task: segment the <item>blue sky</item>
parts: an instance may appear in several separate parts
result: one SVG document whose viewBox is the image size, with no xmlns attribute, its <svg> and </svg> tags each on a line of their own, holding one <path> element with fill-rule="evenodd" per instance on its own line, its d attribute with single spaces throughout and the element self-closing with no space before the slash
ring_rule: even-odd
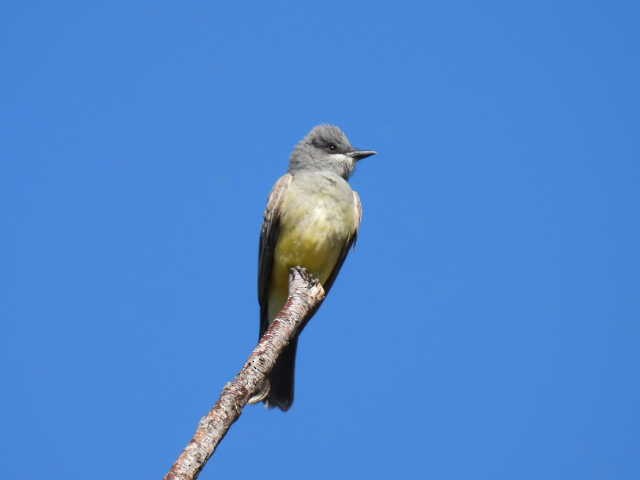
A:
<svg viewBox="0 0 640 480">
<path fill-rule="evenodd" d="M 247 478 L 290 478 L 585 479 L 640 478 L 639 285 L 640 128 L 638 7 L 632 2 L 224 2 L 22 2 L 0 6 L 0 266 L 0 369 L 4 394 L 1 401 L 0 476 L 7 479 L 76 478 L 161 478 L 223 386 L 235 374 L 254 345 L 258 328 L 256 277 L 258 234 L 267 193 L 286 168 L 291 147 L 315 124 L 329 122 L 343 126 L 355 145 L 378 150 L 380 155 L 363 161 L 352 182 L 362 197 L 365 212 L 360 238 L 328 300 L 302 336 L 298 357 L 296 403 L 288 414 L 248 407 L 200 478 L 205 479 L 241 474 Z"/>
</svg>

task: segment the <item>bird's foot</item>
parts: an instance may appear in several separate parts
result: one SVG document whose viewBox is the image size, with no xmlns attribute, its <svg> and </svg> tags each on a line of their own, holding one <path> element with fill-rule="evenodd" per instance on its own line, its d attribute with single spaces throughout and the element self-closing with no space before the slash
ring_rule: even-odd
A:
<svg viewBox="0 0 640 480">
<path fill-rule="evenodd" d="M 261 386 L 259 391 L 255 393 L 252 397 L 250 397 L 247 403 L 250 404 L 255 404 L 260 402 L 266 399 L 270 392 L 270 383 L 268 379 L 265 379 Z"/>
</svg>

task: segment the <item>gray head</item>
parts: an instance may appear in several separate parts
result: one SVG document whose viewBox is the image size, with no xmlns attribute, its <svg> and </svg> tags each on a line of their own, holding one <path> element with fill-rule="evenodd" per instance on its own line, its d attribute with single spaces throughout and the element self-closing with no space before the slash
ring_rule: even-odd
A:
<svg viewBox="0 0 640 480">
<path fill-rule="evenodd" d="M 320 125 L 315 127 L 298 143 L 293 152 L 290 159 L 289 171 L 293 173 L 300 171 L 331 171 L 347 179 L 353 173 L 357 161 L 377 153 L 371 150 L 358 150 L 353 147 L 344 133 L 340 128 L 332 125 Z"/>
</svg>

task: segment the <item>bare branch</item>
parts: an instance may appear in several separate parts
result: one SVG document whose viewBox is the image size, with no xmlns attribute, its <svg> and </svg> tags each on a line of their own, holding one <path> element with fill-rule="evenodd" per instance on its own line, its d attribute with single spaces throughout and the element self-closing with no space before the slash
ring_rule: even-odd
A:
<svg viewBox="0 0 640 480">
<path fill-rule="evenodd" d="M 201 419 L 194 435 L 164 479 L 169 480 L 192 480 L 196 478 L 230 427 L 239 417 L 244 407 L 252 397 L 259 395 L 266 379 L 281 352 L 297 332 L 324 297 L 324 290 L 321 284 L 304 269 L 299 267 L 295 267 L 290 270 L 289 279 L 289 297 L 283 308 L 276 317 L 262 337 L 246 363 L 234 380 L 226 384 L 217 402 L 207 415 Z"/>
</svg>

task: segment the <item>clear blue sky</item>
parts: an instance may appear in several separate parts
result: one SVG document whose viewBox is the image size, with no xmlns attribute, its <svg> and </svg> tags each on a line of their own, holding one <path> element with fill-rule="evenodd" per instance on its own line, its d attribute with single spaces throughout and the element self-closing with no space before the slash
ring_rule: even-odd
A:
<svg viewBox="0 0 640 480">
<path fill-rule="evenodd" d="M 301 337 L 295 405 L 288 414 L 248 407 L 200 478 L 207 480 L 239 474 L 244 478 L 610 479 L 640 479 L 639 291 L 640 123 L 640 10 L 634 2 L 181 2 L 5 2 L 0 9 L 0 350 L 1 400 L 0 475 L 3 479 L 82 478 L 161 478 L 192 434 L 197 423 L 254 346 L 258 328 L 256 281 L 258 231 L 268 191 L 285 169 L 292 146 L 315 124 L 329 122 L 343 126 L 355 145 L 379 150 L 379 155 L 363 161 L 352 182 L 365 204 L 361 237 L 325 305 Z"/>
</svg>

